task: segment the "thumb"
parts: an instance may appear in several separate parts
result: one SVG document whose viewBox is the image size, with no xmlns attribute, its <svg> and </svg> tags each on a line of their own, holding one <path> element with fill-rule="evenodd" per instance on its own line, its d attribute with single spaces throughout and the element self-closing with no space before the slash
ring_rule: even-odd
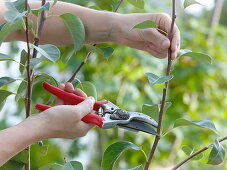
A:
<svg viewBox="0 0 227 170">
<path fill-rule="evenodd" d="M 92 97 L 87 97 L 85 100 L 77 105 L 76 106 L 76 107 L 78 111 L 78 113 L 79 111 L 82 117 L 83 117 L 87 114 L 93 110 L 94 102 L 95 104 L 95 99 Z"/>
<path fill-rule="evenodd" d="M 157 29 L 153 28 L 149 28 L 147 29 L 142 29 L 138 30 L 140 31 L 141 38 L 145 40 L 146 41 L 151 42 L 156 46 L 162 49 L 166 49 L 169 48 L 170 44 L 170 42 L 168 38 L 164 35 L 160 33 Z"/>
</svg>

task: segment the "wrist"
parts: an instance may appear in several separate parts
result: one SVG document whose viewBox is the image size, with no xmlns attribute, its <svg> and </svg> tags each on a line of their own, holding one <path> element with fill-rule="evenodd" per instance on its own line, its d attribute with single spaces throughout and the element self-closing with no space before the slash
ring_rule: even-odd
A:
<svg viewBox="0 0 227 170">
<path fill-rule="evenodd" d="M 44 139 L 48 137 L 47 136 L 45 132 L 46 123 L 45 122 L 43 119 L 41 114 L 36 114 L 38 115 L 33 115 L 24 120 L 23 122 L 17 125 L 18 127 L 23 129 L 24 133 L 29 137 L 30 143 L 33 143 Z"/>
<path fill-rule="evenodd" d="M 112 19 L 109 21 L 113 22 L 111 24 L 112 28 L 111 26 L 108 36 L 108 42 L 120 43 L 121 41 L 123 29 L 123 24 L 121 22 L 121 18 L 122 18 L 124 14 L 112 13 L 112 15 L 110 19 Z"/>
</svg>

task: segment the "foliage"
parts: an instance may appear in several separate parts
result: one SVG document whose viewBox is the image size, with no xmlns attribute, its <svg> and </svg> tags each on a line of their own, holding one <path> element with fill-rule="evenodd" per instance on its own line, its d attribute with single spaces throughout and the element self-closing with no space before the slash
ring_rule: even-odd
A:
<svg viewBox="0 0 227 170">
<path fill-rule="evenodd" d="M 207 46 L 207 36 L 209 32 L 209 19 L 210 11 L 203 11 L 203 15 L 194 19 L 190 14 L 182 14 L 177 18 L 182 34 L 182 48 L 189 49 L 193 51 L 183 51 L 175 62 L 172 74 L 174 78 L 170 83 L 170 88 L 168 100 L 172 102 L 172 106 L 167 110 L 164 119 L 163 130 L 169 132 L 162 139 L 153 162 L 155 167 L 167 167 L 173 165 L 187 155 L 191 155 L 203 145 L 213 143 L 210 153 L 204 152 L 204 156 L 199 155 L 195 159 L 200 161 L 192 161 L 185 165 L 184 169 L 212 169 L 214 164 L 219 164 L 216 169 L 227 169 L 227 164 L 224 158 L 224 147 L 215 139 L 220 136 L 226 136 L 227 84 L 226 67 L 227 61 L 225 56 L 226 52 L 226 26 L 220 24 L 217 29 L 215 41 L 212 46 Z M 115 44 L 102 44 L 95 47 L 87 45 L 82 49 L 85 37 L 83 24 L 78 17 L 71 14 L 64 14 L 59 16 L 67 26 L 73 38 L 74 47 L 61 47 L 59 52 L 56 46 L 50 45 L 35 47 L 42 56 L 32 61 L 36 73 L 33 91 L 33 108 L 36 103 L 46 103 L 53 100 L 49 93 L 44 93 L 41 85 L 44 80 L 56 85 L 60 82 L 65 82 L 71 75 L 89 51 L 94 52 L 91 57 L 77 77 L 82 83 L 77 84 L 84 90 L 98 99 L 107 99 L 128 110 L 140 111 L 143 104 L 143 112 L 157 118 L 160 107 L 161 92 L 163 85 L 157 83 L 163 83 L 173 78 L 159 76 L 164 74 L 165 61 L 156 59 L 145 53 Z M 94 144 L 87 137 L 87 144 L 83 144 L 83 147 L 75 147 L 77 154 L 66 155 L 67 149 L 64 142 L 49 141 L 47 154 L 40 153 L 41 149 L 36 143 L 32 147 L 32 169 L 37 169 L 42 166 L 56 166 L 60 167 L 67 166 L 74 166 L 70 163 L 63 164 L 63 157 L 67 157 L 71 160 L 79 158 L 73 156 L 85 153 L 90 156 L 89 145 L 93 145 L 94 154 L 85 161 L 89 163 L 84 168 L 100 169 L 102 153 L 107 153 L 102 151 L 118 140 L 130 141 L 130 146 L 139 145 L 147 154 L 154 137 L 145 134 L 126 131 L 121 129 L 103 130 L 96 128 L 92 132 L 96 136 Z M 15 55 L 0 54 L 0 62 L 5 62 L 9 70 L 18 63 L 18 74 L 8 74 L 0 79 L 1 89 L 0 94 L 0 110 L 9 96 L 16 93 L 17 108 L 11 115 L 6 112 L 10 108 L 4 108 L 5 115 L 4 120 L 10 119 L 13 115 L 19 118 L 24 117 L 24 104 L 26 81 L 24 74 L 25 59 L 26 53 L 22 51 L 20 43 L 13 43 L 10 47 L 12 51 L 18 48 L 21 55 L 20 63 Z M 16 30 L 24 28 L 23 18 L 25 14 L 24 7 L 17 4 L 15 12 L 10 12 L 13 7 L 9 6 L 9 11 L 6 15 L 7 23 L 1 25 L 0 38 L 0 45 L 8 35 Z M 123 3 L 120 9 L 120 13 L 135 12 L 161 12 L 157 9 L 150 10 L 150 6 L 161 6 L 162 11 L 170 8 L 165 1 L 157 1 L 129 0 Z M 145 163 L 144 155 L 128 149 L 115 164 L 115 169 L 135 167 Z M 97 9 L 113 11 L 119 2 L 114 0 L 97 0 L 75 1 L 63 0 L 88 7 L 94 5 Z M 4 166 L 22 168 L 23 164 L 14 158 Z M 41 10 L 49 11 L 48 3 L 40 8 L 31 11 L 39 16 Z M 134 28 L 147 28 L 147 23 L 139 23 Z M 186 7 L 195 1 L 185 1 Z M 79 138 L 77 143 L 81 144 L 84 140 Z M 206 131 L 203 126 L 216 132 Z M 123 152 L 126 147 L 119 149 L 119 153 Z M 188 120 L 201 120 L 201 122 L 193 122 Z M 6 126 L 12 126 L 8 121 Z M 30 21 L 30 30 L 33 25 Z M 200 124 L 205 121 L 209 124 Z M 148 23 L 149 27 L 155 27 Z M 213 59 L 212 66 L 211 61 L 211 55 Z M 184 125 L 189 127 L 180 128 Z M 216 131 L 220 132 L 217 137 Z M 68 143 L 69 149 L 72 144 Z M 198 126 L 203 128 L 198 130 Z M 34 108 L 33 113 L 37 112 Z"/>
</svg>

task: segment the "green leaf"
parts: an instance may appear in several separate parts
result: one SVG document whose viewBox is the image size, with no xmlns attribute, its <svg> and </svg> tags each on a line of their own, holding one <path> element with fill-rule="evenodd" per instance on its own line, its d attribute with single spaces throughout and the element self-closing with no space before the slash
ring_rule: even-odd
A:
<svg viewBox="0 0 227 170">
<path fill-rule="evenodd" d="M 72 14 L 68 13 L 64 14 L 59 17 L 63 20 L 69 31 L 73 40 L 74 46 L 74 50 L 77 51 L 81 49 L 83 47 L 85 39 L 85 29 L 83 23 L 80 18 Z"/>
<path fill-rule="evenodd" d="M 217 138 L 212 145 L 213 145 L 212 149 L 209 156 L 209 160 L 208 160 L 207 164 L 217 165 L 223 162 L 225 157 L 225 150 L 224 148 L 218 140 Z"/>
<path fill-rule="evenodd" d="M 20 13 L 24 12 L 25 10 L 25 5 L 24 0 L 18 0 L 14 2 L 10 2 L 12 3 L 13 3 L 13 4 Z"/>
<path fill-rule="evenodd" d="M 107 61 L 112 54 L 113 54 L 114 50 L 112 47 L 102 47 L 104 48 L 100 48 L 103 52 L 106 59 Z"/>
<path fill-rule="evenodd" d="M 46 58 L 51 61 L 54 62 L 56 62 L 60 57 L 60 50 L 55 46 L 51 44 L 47 44 L 45 45 L 41 45 L 38 47 L 34 45 L 32 45 L 36 50 Z"/>
<path fill-rule="evenodd" d="M 19 29 L 22 29 L 23 27 L 23 21 L 21 20 L 16 21 L 14 24 L 12 24 L 6 23 L 3 27 L 0 32 L 0 46 L 2 43 L 6 38 L 7 37 L 12 33 Z"/>
<path fill-rule="evenodd" d="M 62 165 L 55 163 L 51 163 L 46 165 L 45 165 L 39 168 L 38 170 L 62 170 L 63 169 L 63 165 Z"/>
<path fill-rule="evenodd" d="M 185 0 L 184 3 L 184 8 L 186 8 L 191 5 L 196 4 L 201 4 L 195 0 Z"/>
<path fill-rule="evenodd" d="M 0 32 L 0 47 L 2 43 L 11 33 L 12 33 L 16 31 L 24 28 L 23 25 L 24 27 L 23 22 L 23 20 L 17 20 L 16 22 L 12 24 L 8 23 L 6 23 L 3 27 Z M 30 27 L 31 29 L 33 24 L 31 20 L 30 19 L 28 25 L 30 30 Z"/>
<path fill-rule="evenodd" d="M 63 170 L 83 170 L 83 167 L 81 163 L 77 161 L 72 161 L 65 163 L 63 167 Z"/>
<path fill-rule="evenodd" d="M 4 165 L 0 167 L 1 170 L 22 170 L 24 166 L 24 163 L 20 163 L 12 160 L 8 160 L 10 161 L 7 161 Z"/>
<path fill-rule="evenodd" d="M 8 60 L 15 61 L 14 59 L 9 56 L 5 54 L 0 53 L 0 61 L 4 61 Z"/>
<path fill-rule="evenodd" d="M 0 112 L 1 110 L 4 105 L 5 101 L 7 97 L 13 94 L 12 92 L 4 90 L 0 90 Z"/>
<path fill-rule="evenodd" d="M 203 120 L 195 121 L 191 121 L 181 118 L 176 120 L 175 120 L 174 124 L 174 128 L 181 126 L 193 126 L 191 125 L 196 126 L 202 128 L 210 129 L 211 130 L 215 133 L 218 134 L 218 133 L 214 124 L 209 120 Z"/>
<path fill-rule="evenodd" d="M 2 29 L 6 23 L 2 23 L 4 24 L 0 24 L 0 32 Z"/>
<path fill-rule="evenodd" d="M 58 86 L 58 82 L 51 76 L 46 73 L 39 73 L 39 74 L 35 76 L 34 80 L 34 84 L 39 83 L 39 82 L 50 81 L 51 84 L 55 86 Z"/>
<path fill-rule="evenodd" d="M 25 50 L 22 50 L 20 58 L 20 63 L 21 63 L 19 67 L 20 72 L 23 76 L 25 69 L 26 68 L 22 65 L 26 65 L 24 64 L 26 63 L 28 54 L 27 53 Z"/>
<path fill-rule="evenodd" d="M 192 147 L 187 146 L 183 146 L 182 149 L 184 153 L 188 156 L 189 156 L 194 153 L 194 149 L 190 148 Z M 201 153 L 197 155 L 190 160 L 199 160 L 203 158 L 203 153 Z"/>
<path fill-rule="evenodd" d="M 16 96 L 15 97 L 15 101 L 18 102 L 21 97 L 24 97 L 25 98 L 24 94 L 25 96 L 25 93 L 27 85 L 28 84 L 24 81 L 28 81 L 25 79 L 25 80 L 21 82 L 17 90 Z"/>
<path fill-rule="evenodd" d="M 116 161 L 125 150 L 130 149 L 137 150 L 141 150 L 141 148 L 130 142 L 124 141 L 119 141 L 121 142 L 117 142 L 111 145 L 105 150 L 102 160 L 102 169 L 105 170 L 112 170 L 112 168 L 113 168 Z"/>
<path fill-rule="evenodd" d="M 9 10 L 4 13 L 4 18 L 7 22 L 12 23 L 16 22 L 15 21 L 23 19 L 24 16 L 26 15 L 27 11 L 24 11 L 20 13 L 17 9 L 14 4 L 10 2 L 6 2 L 5 5 L 8 9 Z"/>
<path fill-rule="evenodd" d="M 11 160 L 13 160 L 20 163 L 27 163 L 28 161 L 28 157 L 29 155 L 28 150 L 24 150 L 22 151 L 12 158 Z"/>
<path fill-rule="evenodd" d="M 52 7 L 56 4 L 58 0 L 54 0 L 54 4 L 53 2 Z"/>
<path fill-rule="evenodd" d="M 193 52 L 189 50 L 185 49 L 181 49 L 178 55 L 178 57 L 187 56 L 191 57 L 196 60 L 200 62 L 204 62 L 209 63 L 211 64 L 212 62 L 212 57 L 206 54 L 198 52 Z"/>
<path fill-rule="evenodd" d="M 101 49 L 101 48 L 91 45 L 85 45 L 85 49 L 86 47 L 87 51 L 97 53 L 98 56 L 105 58 L 104 50 Z"/>
<path fill-rule="evenodd" d="M 144 9 L 144 0 L 128 0 L 129 3 L 138 8 L 143 9 Z"/>
<path fill-rule="evenodd" d="M 1 77 L 0 80 L 0 87 L 4 86 L 5 85 L 9 84 L 17 80 L 10 77 Z"/>
<path fill-rule="evenodd" d="M 132 29 L 135 28 L 145 29 L 146 28 L 156 28 L 157 27 L 155 22 L 150 20 L 145 20 L 147 21 L 144 21 L 134 26 Z"/>
<path fill-rule="evenodd" d="M 46 61 L 44 59 L 40 58 L 34 58 L 30 59 L 30 69 L 34 69 L 35 65 L 36 66 L 43 61 Z"/>
<path fill-rule="evenodd" d="M 65 48 L 63 55 L 62 53 L 61 59 L 63 63 L 67 63 L 71 57 L 72 57 L 75 52 L 74 47 L 72 46 L 68 46 L 70 47 L 66 47 L 66 50 Z"/>
<path fill-rule="evenodd" d="M 149 105 L 151 104 L 144 104 L 142 107 L 142 113 L 144 113 L 148 115 L 156 121 L 158 121 L 161 104 Z M 166 112 L 166 110 L 173 104 L 170 102 L 166 102 L 165 106 L 165 110 L 164 112 Z"/>
<path fill-rule="evenodd" d="M 90 82 L 86 81 L 84 82 L 83 82 L 79 84 L 78 85 L 77 87 L 84 91 L 87 95 L 88 96 L 92 96 L 96 99 L 94 100 L 97 100 L 97 94 L 96 87 Z"/>
<path fill-rule="evenodd" d="M 152 73 L 146 73 L 147 76 L 149 81 L 149 84 L 152 85 L 164 83 L 171 80 L 173 77 L 172 75 L 161 77 L 158 76 Z"/>
<path fill-rule="evenodd" d="M 48 10 L 49 12 L 50 7 L 50 3 L 48 2 L 46 3 L 42 6 L 41 7 L 36 9 L 32 9 L 32 13 L 37 16 L 38 16 L 41 11 L 45 11 Z"/>
</svg>

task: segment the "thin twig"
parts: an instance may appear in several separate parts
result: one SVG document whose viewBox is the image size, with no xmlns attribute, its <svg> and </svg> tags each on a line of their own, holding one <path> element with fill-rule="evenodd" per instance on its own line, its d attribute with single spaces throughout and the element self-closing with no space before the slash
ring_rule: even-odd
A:
<svg viewBox="0 0 227 170">
<path fill-rule="evenodd" d="M 29 42 L 30 44 L 29 35 L 28 17 L 28 15 L 27 13 L 25 17 L 26 33 L 27 51 L 28 52 L 27 61 L 26 69 L 27 73 L 27 91 L 25 103 L 26 103 L 26 118 L 30 116 L 31 114 L 31 108 L 32 98 L 31 100 L 32 92 L 32 84 L 33 74 L 31 69 L 30 68 L 30 49 Z M 40 21 L 37 36 L 36 38 L 35 36 L 35 40 L 34 45 L 38 46 L 39 40 L 45 19 L 45 15 L 44 11 L 42 11 Z M 25 149 L 28 150 L 28 161 L 25 165 L 25 170 L 30 170 L 30 145 L 29 147 Z M 25 0 L 25 11 L 28 11 L 28 0 Z M 33 58 L 36 58 L 37 54 L 37 52 L 34 48 L 33 55 L 32 59 Z M 47 0 L 42 0 L 42 5 L 44 5 L 46 1 Z"/>
<path fill-rule="evenodd" d="M 197 155 L 203 152 L 208 149 L 211 145 L 210 143 L 209 145 L 208 145 L 203 148 L 192 154 L 182 161 L 172 168 L 171 170 L 175 170 L 182 166 L 183 165 L 191 159 Z M 224 137 L 220 139 L 219 138 L 219 142 L 221 142 L 227 139 L 227 135 L 226 137 Z"/>
<path fill-rule="evenodd" d="M 75 78 L 76 76 L 85 64 L 90 57 L 91 56 L 91 52 L 88 52 L 88 53 L 85 58 L 80 64 L 76 70 L 67 82 L 72 82 Z M 116 12 L 117 12 L 121 5 L 123 1 L 124 0 L 120 0 L 115 10 L 113 11 Z M 93 46 L 96 46 L 98 44 L 93 44 Z"/>
<path fill-rule="evenodd" d="M 39 42 L 41 35 L 44 23 L 46 19 L 45 15 L 45 11 L 44 9 L 41 13 L 40 17 L 40 21 L 39 22 L 37 36 L 35 38 L 34 45 L 37 46 L 39 45 Z M 35 49 L 34 48 L 32 58 L 36 58 L 37 56 L 37 50 Z M 46 2 L 46 0 L 42 0 L 42 7 Z"/>
<path fill-rule="evenodd" d="M 161 102 L 161 106 L 159 114 L 159 118 L 158 123 L 157 132 L 159 135 L 159 136 L 156 136 L 151 150 L 149 155 L 148 160 L 146 163 L 144 170 L 148 170 L 149 167 L 152 159 L 154 155 L 156 149 L 158 145 L 158 143 L 160 139 L 160 134 L 162 125 L 163 116 L 165 108 L 166 99 L 168 87 L 169 82 L 167 81 L 164 86 L 163 91 L 162 100 Z M 173 34 L 173 30 L 176 17 L 176 7 L 175 0 L 172 0 L 172 19 L 170 32 L 168 37 L 170 41 L 171 42 L 172 42 Z M 166 74 L 167 76 L 170 75 L 171 67 L 172 67 L 171 52 L 171 44 L 168 50 L 168 62 Z"/>
<path fill-rule="evenodd" d="M 27 50 L 28 53 L 27 58 L 27 63 L 26 67 L 27 75 L 27 82 L 28 80 L 27 87 L 27 96 L 25 101 L 26 105 L 26 118 L 30 116 L 31 112 L 31 89 L 32 91 L 31 86 L 31 80 L 30 63 L 30 56 L 29 35 L 28 18 L 28 12 L 25 17 L 25 24 L 26 28 L 25 32 L 26 34 Z M 25 170 L 30 170 L 30 146 L 25 149 L 28 150 L 28 161 L 25 165 Z M 25 11 L 28 11 L 28 0 L 25 0 Z"/>
</svg>

